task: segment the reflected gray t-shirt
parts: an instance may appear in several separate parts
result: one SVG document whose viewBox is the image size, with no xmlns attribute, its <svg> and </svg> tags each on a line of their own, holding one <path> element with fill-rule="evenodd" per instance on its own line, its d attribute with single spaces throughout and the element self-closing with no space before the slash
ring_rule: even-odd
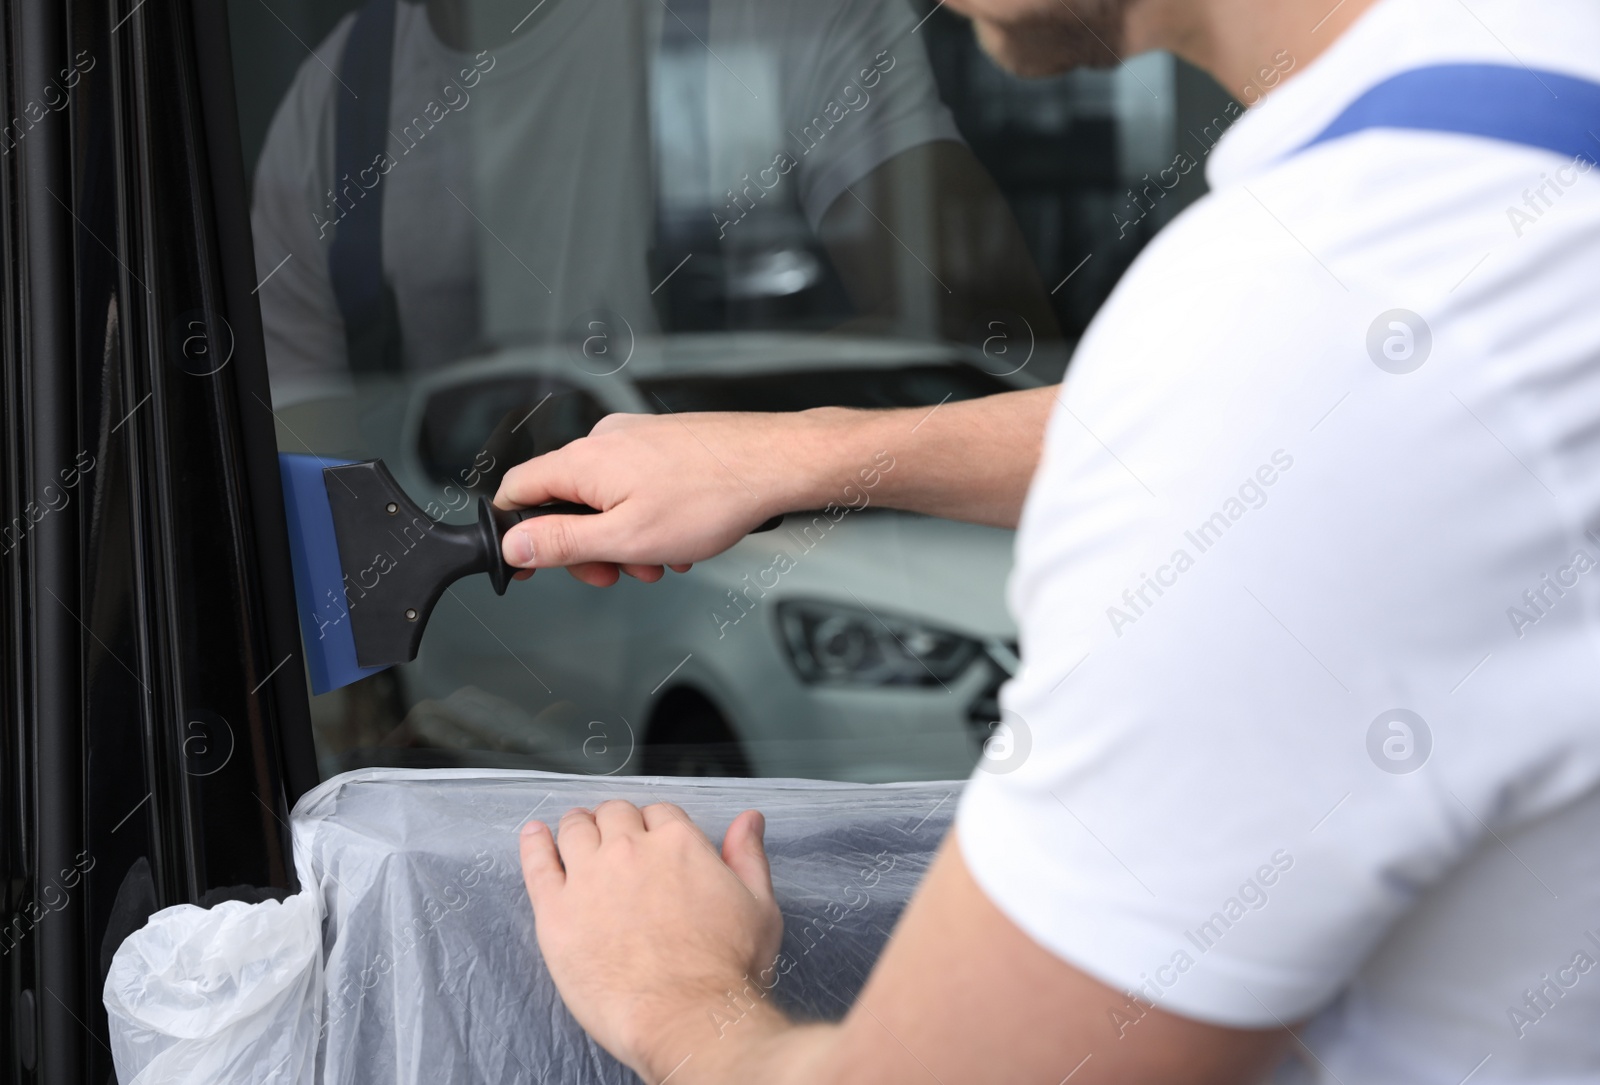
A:
<svg viewBox="0 0 1600 1085">
<path fill-rule="evenodd" d="M 654 241 L 658 171 L 661 207 L 704 213 L 721 231 L 737 231 L 747 182 L 768 191 L 761 203 L 791 202 L 813 227 L 847 187 L 905 149 L 960 137 L 937 91 L 905 0 L 711 0 L 706 56 L 660 49 L 665 9 L 644 0 L 549 0 L 558 7 L 507 42 L 474 56 L 446 48 L 435 35 L 423 6 L 401 2 L 396 17 L 388 156 L 376 177 L 384 198 L 383 268 L 398 300 L 406 371 L 429 371 L 494 343 L 558 340 L 596 309 L 616 313 L 640 335 L 655 331 L 648 253 Z M 349 389 L 344 333 L 328 270 L 328 249 L 355 188 L 334 177 L 336 97 L 350 92 L 336 75 L 354 16 L 348 16 L 306 60 L 272 122 L 257 171 L 252 223 L 275 407 L 340 394 Z"/>
</svg>

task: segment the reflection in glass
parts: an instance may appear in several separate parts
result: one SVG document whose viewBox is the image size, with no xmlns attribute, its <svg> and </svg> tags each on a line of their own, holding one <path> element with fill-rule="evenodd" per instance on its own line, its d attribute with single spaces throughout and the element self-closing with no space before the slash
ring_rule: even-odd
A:
<svg viewBox="0 0 1600 1085">
<path fill-rule="evenodd" d="M 456 0 L 280 3 L 276 22 L 233 0 L 241 120 L 254 167 L 253 228 L 275 417 L 284 451 L 384 458 L 408 492 L 438 520 L 461 521 L 512 465 L 582 438 L 605 414 L 937 405 L 1058 378 L 1088 290 L 1096 301 L 1142 238 L 1047 289 L 1037 267 L 1063 276 L 1105 224 L 1071 217 L 1109 205 L 1142 164 L 1170 157 L 1171 121 L 1158 72 L 1079 75 L 1028 88 L 994 74 L 953 15 L 904 0 Z M 575 771 L 833 776 L 864 780 L 965 775 L 993 718 L 995 689 L 1015 665 L 1014 627 L 1002 603 L 1010 533 L 883 511 L 859 478 L 832 504 L 661 584 L 594 589 L 545 572 L 503 597 L 465 580 L 441 600 L 415 663 L 313 701 L 325 771 L 372 763 L 521 765 Z M 888 449 L 861 476 L 894 470 Z"/>
</svg>

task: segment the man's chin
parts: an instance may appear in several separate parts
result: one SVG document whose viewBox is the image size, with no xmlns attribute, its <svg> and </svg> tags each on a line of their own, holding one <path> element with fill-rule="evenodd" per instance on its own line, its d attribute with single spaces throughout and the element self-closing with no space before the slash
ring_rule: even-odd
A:
<svg viewBox="0 0 1600 1085">
<path fill-rule="evenodd" d="M 1087 21 L 1058 3 L 1036 14 L 1004 22 L 979 19 L 976 23 L 977 38 L 984 51 L 1007 71 L 1024 78 L 1038 78 L 1056 75 L 1077 68 L 1111 68 L 1121 63 L 1123 32 L 1122 21 L 1124 4 L 1101 0 L 1097 3 L 1079 4 L 1086 9 Z"/>
</svg>

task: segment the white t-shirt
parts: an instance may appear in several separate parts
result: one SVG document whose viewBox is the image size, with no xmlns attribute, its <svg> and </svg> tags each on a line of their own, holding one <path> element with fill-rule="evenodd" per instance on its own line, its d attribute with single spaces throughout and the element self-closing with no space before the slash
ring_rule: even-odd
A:
<svg viewBox="0 0 1600 1085">
<path fill-rule="evenodd" d="M 433 369 L 487 343 L 560 338 L 597 309 L 615 313 L 640 335 L 656 327 L 648 251 L 653 242 L 659 171 L 664 207 L 694 209 L 734 241 L 753 230 L 740 208 L 788 203 L 814 227 L 844 189 L 905 149 L 960 137 L 938 94 L 905 0 L 711 0 L 706 55 L 668 50 L 658 66 L 665 8 L 652 0 L 549 0 L 556 7 L 509 41 L 476 56 L 447 49 L 435 36 L 423 5 L 400 2 L 396 20 L 387 169 L 368 176 L 383 186 L 383 269 L 397 296 L 407 369 Z M 271 124 L 257 171 L 253 226 L 268 358 L 277 406 L 346 390 L 344 327 L 328 275 L 328 250 L 342 213 L 359 198 L 334 192 L 335 97 L 348 93 L 337 77 L 352 15 L 305 61 Z M 652 124 L 659 125 L 663 162 L 652 168 Z"/>
<path fill-rule="evenodd" d="M 1315 1056 L 1279 1071 L 1283 1079 L 1362 1085 L 1600 1082 L 1600 171 L 1550 152 L 1464 135 L 1370 130 L 1293 154 L 1364 90 L 1403 69 L 1455 61 L 1530 66 L 1600 82 L 1600 8 L 1590 0 L 1385 0 L 1230 129 L 1207 162 L 1213 192 L 1174 221 L 1135 262 L 1080 344 L 1021 522 L 1011 593 L 1026 667 L 1001 696 L 1012 734 L 972 777 L 959 812 L 959 844 L 979 884 L 1012 921 L 1066 961 L 1134 996 L 1111 1019 L 1131 1039 L 1146 1005 L 1218 1024 L 1260 1028 L 1314 1017 L 1304 1040 Z"/>
</svg>

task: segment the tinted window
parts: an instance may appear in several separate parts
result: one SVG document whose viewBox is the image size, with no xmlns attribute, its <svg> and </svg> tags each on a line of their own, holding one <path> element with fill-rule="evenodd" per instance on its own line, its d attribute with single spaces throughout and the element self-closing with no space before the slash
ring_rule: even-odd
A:
<svg viewBox="0 0 1600 1085">
<path fill-rule="evenodd" d="M 282 451 L 384 460 L 411 496 L 443 521 L 465 522 L 512 464 L 571 443 L 607 414 L 927 405 L 1060 379 L 1075 338 L 1144 240 L 1199 190 L 1199 173 L 1169 194 L 1146 183 L 1176 155 L 1182 95 L 1169 57 L 1031 84 L 1004 77 L 980 54 L 965 23 L 925 0 L 650 0 L 436 0 L 419 4 L 230 1 L 272 397 Z M 497 597 L 483 576 L 460 582 L 439 601 L 416 661 L 312 700 L 323 772 L 380 762 L 516 765 L 591 772 L 726 772 L 874 780 L 965 775 L 992 723 L 995 688 L 1014 665 L 1014 627 L 1002 602 L 1012 543 L 1008 532 L 875 511 L 871 480 L 895 469 L 895 449 L 884 449 L 824 513 L 800 515 L 682 576 L 600 590 L 545 572 Z"/>
</svg>

